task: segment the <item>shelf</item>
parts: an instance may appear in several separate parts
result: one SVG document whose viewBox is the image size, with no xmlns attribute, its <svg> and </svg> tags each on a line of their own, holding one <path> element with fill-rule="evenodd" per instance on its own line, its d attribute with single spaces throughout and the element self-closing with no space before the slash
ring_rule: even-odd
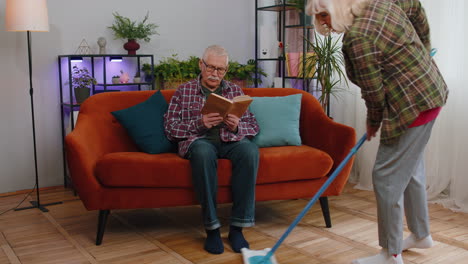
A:
<svg viewBox="0 0 468 264">
<path fill-rule="evenodd" d="M 255 0 L 255 64 L 258 74 L 259 63 L 269 62 L 274 65 L 275 76 L 282 77 L 282 87 L 285 87 L 285 79 L 296 80 L 306 80 L 303 89 L 308 91 L 310 82 L 306 81 L 316 78 L 308 78 L 305 69 L 294 64 L 296 72 L 289 68 L 292 63 L 301 59 L 293 57 L 286 59 L 286 49 L 282 51 L 278 50 L 279 53 L 274 55 L 282 55 L 277 57 L 266 57 L 272 54 L 264 54 L 260 52 L 265 49 L 271 50 L 273 48 L 268 39 L 264 40 L 260 40 L 261 33 L 260 30 L 267 30 L 259 26 L 261 21 L 259 19 L 260 15 L 265 15 L 264 11 L 271 11 L 276 12 L 276 18 L 275 27 L 277 31 L 277 36 L 275 40 L 281 42 L 285 45 L 291 44 L 289 52 L 300 53 L 305 54 L 309 52 L 310 48 L 305 38 L 314 39 L 310 36 L 314 33 L 314 26 L 312 22 L 313 18 L 299 12 L 299 8 L 296 8 L 296 4 L 288 3 L 287 0 L 279 1 L 275 1 L 276 3 L 263 4 L 261 0 Z M 287 76 L 288 72 L 300 73 L 296 75 L 307 77 Z M 304 1 L 304 9 L 305 7 L 307 1 Z M 255 87 L 258 87 L 258 83 L 255 83 Z M 298 32 L 300 29 L 301 33 Z"/>
<path fill-rule="evenodd" d="M 129 63 L 132 68 L 140 71 L 142 64 L 149 63 L 153 71 L 154 67 L 154 55 L 150 54 L 138 54 L 134 55 L 122 54 L 67 54 L 65 55 L 58 55 L 58 74 L 60 89 L 61 125 L 62 135 L 63 153 L 62 157 L 64 165 L 63 169 L 64 179 L 64 184 L 67 188 L 71 182 L 68 172 L 65 149 L 65 138 L 67 133 L 74 130 L 76 121 L 78 118 L 78 111 L 81 107 L 81 103 L 76 102 L 74 90 L 71 83 L 73 72 L 72 67 L 76 65 L 80 68 L 86 67 L 93 78 L 97 79 L 100 83 L 92 85 L 90 92 L 91 97 L 100 93 L 115 92 L 119 92 L 122 90 L 141 90 L 149 86 L 148 89 L 155 90 L 155 83 L 147 81 L 143 78 L 137 83 L 133 82 L 134 79 L 130 77 L 135 75 L 129 72 L 130 82 L 113 84 L 109 78 L 114 74 L 110 71 L 115 71 L 117 65 L 109 60 L 113 57 L 118 57 L 122 58 L 123 63 Z M 81 61 L 76 61 L 76 57 L 80 57 Z M 81 62 L 85 65 L 80 65 Z"/>
<path fill-rule="evenodd" d="M 288 25 L 284 27 L 287 28 L 296 28 L 300 29 L 304 28 L 309 29 L 314 29 L 314 26 L 312 25 Z"/>
<path fill-rule="evenodd" d="M 286 79 L 302 79 L 300 80 L 304 79 L 307 80 L 318 79 L 315 77 L 311 78 L 309 77 L 303 78 L 305 77 L 298 77 L 288 76 L 283 77 Z"/>
<path fill-rule="evenodd" d="M 256 60 L 261 61 L 280 61 L 284 60 L 284 57 L 280 57 L 278 58 L 259 58 Z"/>
<path fill-rule="evenodd" d="M 282 5 L 278 5 L 266 6 L 257 8 L 257 10 L 262 11 L 273 11 L 278 12 L 283 11 L 283 5 L 281 4 Z M 294 6 L 294 5 L 285 4 L 284 7 L 286 11 L 297 9 Z"/>
<path fill-rule="evenodd" d="M 68 102 L 66 102 L 62 103 L 63 106 L 72 107 L 80 107 L 81 105 L 81 103 L 77 103 L 75 102 L 72 104 Z"/>
<path fill-rule="evenodd" d="M 128 86 L 145 85 L 152 85 L 152 83 L 142 82 L 140 83 L 120 83 L 116 84 L 110 83 L 106 84 L 102 83 L 95 84 L 95 86 Z"/>
<path fill-rule="evenodd" d="M 93 58 L 100 57 L 151 57 L 154 55 L 148 54 L 139 54 L 135 55 L 121 54 L 74 54 L 72 55 L 61 55 L 57 56 L 60 58 L 79 57 L 84 57 L 82 58 L 89 57 L 95 57 Z"/>
</svg>

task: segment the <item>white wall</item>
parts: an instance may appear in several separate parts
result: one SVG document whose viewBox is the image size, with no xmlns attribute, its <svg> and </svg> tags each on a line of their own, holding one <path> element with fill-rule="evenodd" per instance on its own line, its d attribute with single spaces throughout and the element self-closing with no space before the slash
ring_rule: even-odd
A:
<svg viewBox="0 0 468 264">
<path fill-rule="evenodd" d="M 78 1 L 48 0 L 50 32 L 42 33 L 32 33 L 33 75 L 37 146 L 40 187 L 63 185 L 62 144 L 57 56 L 63 54 L 73 54 L 84 37 L 96 53 L 98 48 L 96 41 L 101 35 L 107 39 L 107 53 L 125 53 L 122 47 L 124 40 L 114 40 L 108 27 L 112 24 L 113 19 L 112 12 L 116 11 L 125 16 L 139 20 L 149 11 L 150 21 L 158 24 L 160 36 L 154 36 L 150 43 L 140 42 L 141 48 L 136 52 L 142 54 L 154 54 L 156 61 L 177 52 L 180 58 L 201 54 L 206 46 L 213 44 L 222 44 L 229 51 L 232 59 L 245 63 L 247 59 L 254 58 L 254 2 L 250 0 L 141 0 L 137 1 L 115 0 L 98 1 L 84 0 Z M 27 52 L 26 32 L 4 32 L 5 0 L 0 0 L 0 154 L 0 193 L 34 188 L 34 170 Z"/>
</svg>

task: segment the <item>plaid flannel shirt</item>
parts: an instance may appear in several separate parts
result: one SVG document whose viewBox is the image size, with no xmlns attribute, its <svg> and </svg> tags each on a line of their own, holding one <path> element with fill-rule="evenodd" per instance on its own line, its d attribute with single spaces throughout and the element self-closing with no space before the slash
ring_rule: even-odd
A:
<svg viewBox="0 0 468 264">
<path fill-rule="evenodd" d="M 181 157 L 185 156 L 191 143 L 200 138 L 203 138 L 208 130 L 203 124 L 201 110 L 206 100 L 205 96 L 202 92 L 202 88 L 199 75 L 198 78 L 181 85 L 174 94 L 169 104 L 168 110 L 164 117 L 166 134 L 169 140 L 174 141 L 178 141 L 179 153 Z M 221 124 L 220 131 L 220 137 L 221 141 L 226 142 L 239 141 L 245 137 L 253 137 L 258 133 L 259 127 L 253 114 L 248 110 L 241 118 L 238 125 L 237 133 L 230 131 L 224 123 Z M 241 88 L 233 83 L 223 80 L 221 84 L 222 88 L 222 96 L 231 99 L 237 96 L 244 94 Z"/>
<path fill-rule="evenodd" d="M 381 143 L 394 143 L 398 138 L 418 116 L 420 112 L 430 109 L 443 106 L 446 101 L 448 94 L 447 86 L 439 70 L 430 55 L 430 40 L 429 27 L 424 10 L 418 0 L 371 0 L 362 15 L 356 18 L 344 36 L 342 49 L 344 55 L 347 74 L 350 80 L 361 88 L 362 97 L 365 101 L 367 108 L 367 124 L 377 127 L 381 124 Z"/>
</svg>

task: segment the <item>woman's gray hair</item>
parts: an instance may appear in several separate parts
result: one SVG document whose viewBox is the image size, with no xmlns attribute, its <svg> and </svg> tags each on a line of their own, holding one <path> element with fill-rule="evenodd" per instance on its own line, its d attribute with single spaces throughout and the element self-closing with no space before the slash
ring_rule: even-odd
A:
<svg viewBox="0 0 468 264">
<path fill-rule="evenodd" d="M 228 64 L 229 60 L 229 56 L 227 50 L 223 47 L 219 45 L 212 45 L 208 47 L 207 47 L 204 52 L 202 57 L 205 61 L 206 60 L 208 55 L 210 54 L 216 56 L 226 56 L 226 65 Z"/>
<path fill-rule="evenodd" d="M 342 33 L 346 31 L 353 23 L 355 17 L 360 16 L 370 0 L 308 0 L 305 12 L 306 11 L 307 15 L 314 16 L 314 25 L 316 29 L 319 33 L 323 35 L 327 35 L 330 33 L 330 29 L 327 27 L 319 24 L 319 22 L 315 19 L 315 15 L 324 12 L 329 14 L 331 18 L 332 29 L 338 33 Z"/>
</svg>

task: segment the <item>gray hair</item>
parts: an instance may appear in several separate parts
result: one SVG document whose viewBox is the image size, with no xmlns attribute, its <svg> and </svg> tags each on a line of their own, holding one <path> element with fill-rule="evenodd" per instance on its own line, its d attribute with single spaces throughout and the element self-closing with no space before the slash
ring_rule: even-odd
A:
<svg viewBox="0 0 468 264">
<path fill-rule="evenodd" d="M 204 52 L 202 57 L 205 61 L 207 57 L 207 56 L 211 54 L 212 55 L 221 57 L 222 56 L 226 56 L 226 65 L 228 64 L 229 60 L 229 56 L 227 50 L 223 47 L 219 45 L 212 45 L 208 47 L 207 47 Z"/>
<path fill-rule="evenodd" d="M 343 33 L 353 24 L 354 18 L 361 15 L 364 9 L 370 0 L 308 0 L 305 12 L 306 11 L 307 15 L 314 16 L 317 14 L 324 12 L 330 14 L 332 27 L 337 33 Z M 316 29 L 320 34 L 324 35 L 328 35 L 331 31 L 326 26 L 320 25 L 314 17 L 314 25 Z"/>
</svg>

